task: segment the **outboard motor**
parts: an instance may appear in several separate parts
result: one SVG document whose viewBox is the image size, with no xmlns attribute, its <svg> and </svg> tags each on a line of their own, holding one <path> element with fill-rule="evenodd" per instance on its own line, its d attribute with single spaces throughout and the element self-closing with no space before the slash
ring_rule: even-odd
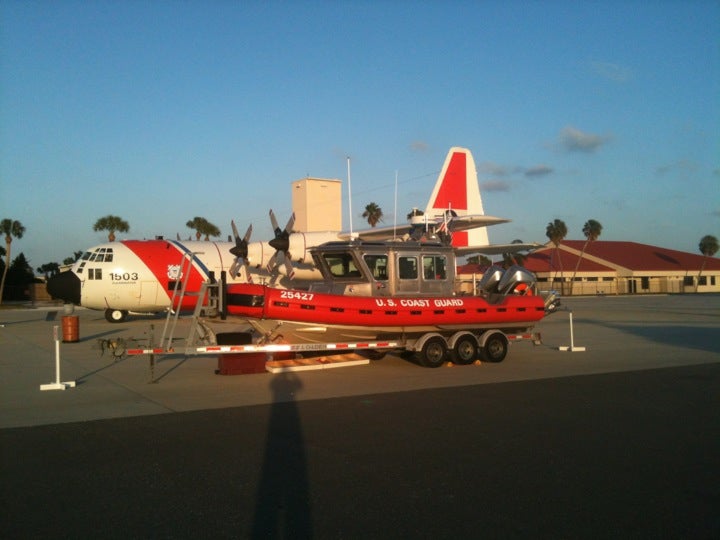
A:
<svg viewBox="0 0 720 540">
<path fill-rule="evenodd" d="M 501 266 L 493 265 L 484 273 L 478 284 L 478 288 L 483 294 L 488 295 L 498 292 L 498 285 L 502 278 L 505 271 Z"/>
<path fill-rule="evenodd" d="M 509 268 L 504 274 L 497 287 L 499 292 L 502 294 L 510 294 L 514 292 L 519 293 L 529 289 L 535 285 L 536 280 L 534 275 L 526 269 L 520 266 L 514 265 Z"/>
</svg>

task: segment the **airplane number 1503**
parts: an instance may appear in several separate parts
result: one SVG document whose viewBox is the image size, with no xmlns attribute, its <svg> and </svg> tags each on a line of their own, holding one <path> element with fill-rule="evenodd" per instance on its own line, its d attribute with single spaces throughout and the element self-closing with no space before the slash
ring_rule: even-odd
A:
<svg viewBox="0 0 720 540">
<path fill-rule="evenodd" d="M 125 273 L 121 274 L 117 273 L 110 273 L 110 277 L 112 281 L 128 281 L 132 280 L 134 281 L 138 280 L 138 275 L 137 271 L 132 273 Z"/>
</svg>

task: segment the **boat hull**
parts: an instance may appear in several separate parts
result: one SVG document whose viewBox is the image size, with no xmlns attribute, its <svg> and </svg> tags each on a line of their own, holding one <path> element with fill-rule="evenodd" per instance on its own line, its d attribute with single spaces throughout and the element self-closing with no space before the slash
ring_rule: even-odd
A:
<svg viewBox="0 0 720 540">
<path fill-rule="evenodd" d="M 461 330 L 483 330 L 492 328 L 506 331 L 531 329 L 545 314 L 544 300 L 539 296 L 509 295 L 491 303 L 485 298 L 474 296 L 440 297 L 356 297 L 291 290 L 282 290 L 254 284 L 228 285 L 227 296 L 227 310 L 230 315 L 254 320 L 253 326 L 266 333 L 274 330 L 288 339 L 300 339 L 309 343 L 337 340 L 394 338 L 432 332 L 444 333 Z"/>
</svg>

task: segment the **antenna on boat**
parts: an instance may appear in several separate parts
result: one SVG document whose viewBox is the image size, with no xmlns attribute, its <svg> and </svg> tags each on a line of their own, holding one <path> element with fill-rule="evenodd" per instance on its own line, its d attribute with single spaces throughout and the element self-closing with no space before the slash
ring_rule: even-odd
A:
<svg viewBox="0 0 720 540">
<path fill-rule="evenodd" d="M 352 209 L 352 192 L 351 183 L 350 160 L 350 156 L 347 156 L 347 168 L 348 190 L 348 197 L 349 215 L 349 219 L 350 237 L 351 241 L 355 239 L 353 232 L 352 222 L 353 218 Z"/>
<path fill-rule="evenodd" d="M 397 198 L 398 176 L 398 169 L 395 172 L 395 182 L 394 205 L 394 213 L 393 236 L 393 240 L 397 239 L 396 238 L 397 215 Z"/>
</svg>

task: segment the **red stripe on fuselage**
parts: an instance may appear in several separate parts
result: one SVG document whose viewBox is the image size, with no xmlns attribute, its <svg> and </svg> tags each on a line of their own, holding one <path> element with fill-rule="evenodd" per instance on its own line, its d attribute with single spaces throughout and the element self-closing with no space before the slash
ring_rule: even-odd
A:
<svg viewBox="0 0 720 540">
<path fill-rule="evenodd" d="M 159 288 L 166 294 L 169 303 L 173 293 L 168 287 L 171 282 L 182 282 L 185 276 L 171 276 L 171 268 L 181 265 L 184 260 L 183 253 L 173 244 L 164 240 L 128 240 L 121 243 L 129 249 L 145 264 L 159 284 Z M 190 277 L 187 284 L 186 293 L 198 292 L 202 283 L 208 278 L 193 265 L 190 265 Z M 180 309 L 192 309 L 196 304 L 197 296 L 185 296 Z M 186 260 L 184 264 L 185 271 L 189 268 Z M 174 308 L 179 307 L 174 304 Z"/>
<path fill-rule="evenodd" d="M 457 152 L 453 154 L 448 167 L 446 173 L 433 205 L 434 209 L 445 209 L 450 208 L 458 210 L 468 210 L 466 182 L 466 154 Z"/>
</svg>

